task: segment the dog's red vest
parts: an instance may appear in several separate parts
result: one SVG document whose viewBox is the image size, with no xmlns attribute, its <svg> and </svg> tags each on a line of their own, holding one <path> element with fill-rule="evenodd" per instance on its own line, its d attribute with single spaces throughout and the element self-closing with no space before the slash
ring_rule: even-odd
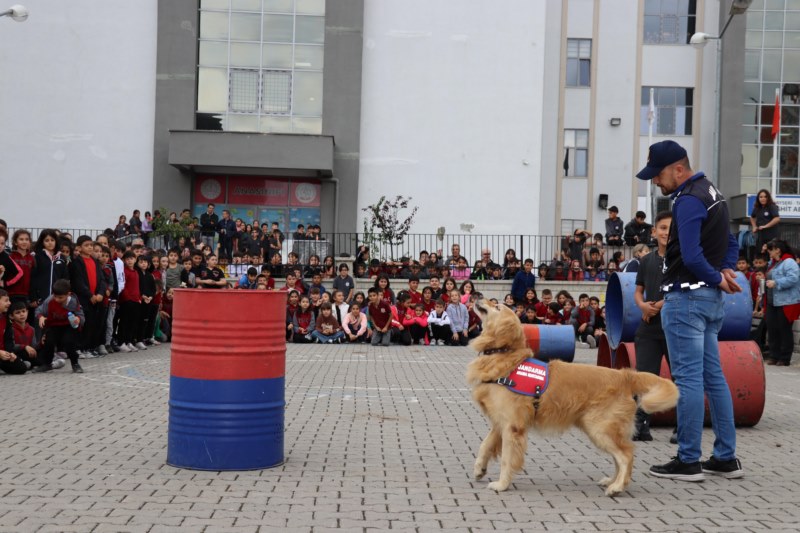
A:
<svg viewBox="0 0 800 533">
<path fill-rule="evenodd" d="M 511 391 L 520 394 L 538 397 L 542 395 L 548 386 L 549 378 L 549 368 L 546 362 L 531 358 L 528 358 L 518 365 L 518 366 L 507 378 L 503 378 L 497 382 L 504 385 Z"/>
</svg>

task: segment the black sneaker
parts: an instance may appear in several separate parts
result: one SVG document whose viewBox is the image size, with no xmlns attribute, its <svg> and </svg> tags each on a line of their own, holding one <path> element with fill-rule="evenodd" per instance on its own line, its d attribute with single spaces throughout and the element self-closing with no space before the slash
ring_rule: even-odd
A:
<svg viewBox="0 0 800 533">
<path fill-rule="evenodd" d="M 650 475 L 657 477 L 673 479 L 684 481 L 697 482 L 704 481 L 705 477 L 701 465 L 699 461 L 691 463 L 684 463 L 676 456 L 669 462 L 665 464 L 652 466 L 649 471 Z"/>
<path fill-rule="evenodd" d="M 674 429 L 670 438 L 670 443 L 673 444 L 678 444 L 677 433 L 677 428 L 674 428 Z"/>
<path fill-rule="evenodd" d="M 77 373 L 81 374 L 85 372 L 84 371 L 82 367 L 81 367 L 79 363 L 75 363 L 73 364 L 72 365 L 72 369 L 73 373 Z"/>
<path fill-rule="evenodd" d="M 53 370 L 52 366 L 50 365 L 39 365 L 34 367 L 29 371 L 32 373 L 42 373 L 47 372 Z"/>
<path fill-rule="evenodd" d="M 701 463 L 702 472 L 714 475 L 718 475 L 728 479 L 742 478 L 745 475 L 740 462 L 737 458 L 725 461 L 718 460 L 712 455 L 708 460 Z"/>
</svg>

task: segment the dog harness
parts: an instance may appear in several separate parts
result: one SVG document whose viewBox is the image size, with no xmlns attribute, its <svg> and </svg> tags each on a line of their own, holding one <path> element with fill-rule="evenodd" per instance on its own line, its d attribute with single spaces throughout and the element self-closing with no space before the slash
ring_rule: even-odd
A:
<svg viewBox="0 0 800 533">
<path fill-rule="evenodd" d="M 548 363 L 534 358 L 527 358 L 517 366 L 517 368 L 506 377 L 500 378 L 495 381 L 488 381 L 484 383 L 494 383 L 502 385 L 508 388 L 512 392 L 532 397 L 534 401 L 534 406 L 538 407 L 539 400 L 541 396 L 547 388 L 549 381 L 549 370 Z"/>
</svg>

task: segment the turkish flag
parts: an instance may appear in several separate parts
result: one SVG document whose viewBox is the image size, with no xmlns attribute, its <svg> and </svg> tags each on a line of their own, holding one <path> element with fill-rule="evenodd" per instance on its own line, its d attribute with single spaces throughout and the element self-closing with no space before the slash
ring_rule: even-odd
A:
<svg viewBox="0 0 800 533">
<path fill-rule="evenodd" d="M 780 99 L 779 94 L 776 94 L 775 100 L 775 104 L 773 112 L 772 133 L 772 139 L 775 139 L 776 135 L 778 135 L 780 131 L 781 120 Z"/>
</svg>

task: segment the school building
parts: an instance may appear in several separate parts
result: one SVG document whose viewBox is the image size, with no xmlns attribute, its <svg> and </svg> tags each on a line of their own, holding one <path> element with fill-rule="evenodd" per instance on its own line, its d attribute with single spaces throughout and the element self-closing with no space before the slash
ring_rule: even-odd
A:
<svg viewBox="0 0 800 533">
<path fill-rule="evenodd" d="M 556 235 L 581 227 L 602 232 L 607 206 L 616 205 L 627 222 L 639 208 L 649 212 L 669 205 L 656 194 L 648 208 L 646 185 L 633 178 L 646 159 L 650 127 L 655 141 L 671 137 L 686 147 L 694 167 L 710 174 L 730 200 L 735 218 L 747 217 L 748 195 L 771 185 L 773 153 L 772 122 L 777 88 L 782 108 L 778 153 L 782 218 L 800 217 L 800 176 L 798 168 L 800 72 L 800 0 L 754 0 L 745 14 L 734 16 L 723 38 L 699 49 L 687 43 L 696 31 L 718 36 L 733 0 L 245 0 L 107 0 L 103 2 L 26 0 L 31 17 L 22 24 L 0 17 L 0 122 L 0 179 L 5 198 L 0 213 L 12 226 L 113 227 L 119 215 L 154 208 L 202 210 L 209 201 L 246 220 L 279 221 L 287 230 L 299 223 L 319 223 L 325 232 L 361 232 L 362 208 L 385 196 L 406 195 L 420 208 L 411 232 Z"/>
</svg>

